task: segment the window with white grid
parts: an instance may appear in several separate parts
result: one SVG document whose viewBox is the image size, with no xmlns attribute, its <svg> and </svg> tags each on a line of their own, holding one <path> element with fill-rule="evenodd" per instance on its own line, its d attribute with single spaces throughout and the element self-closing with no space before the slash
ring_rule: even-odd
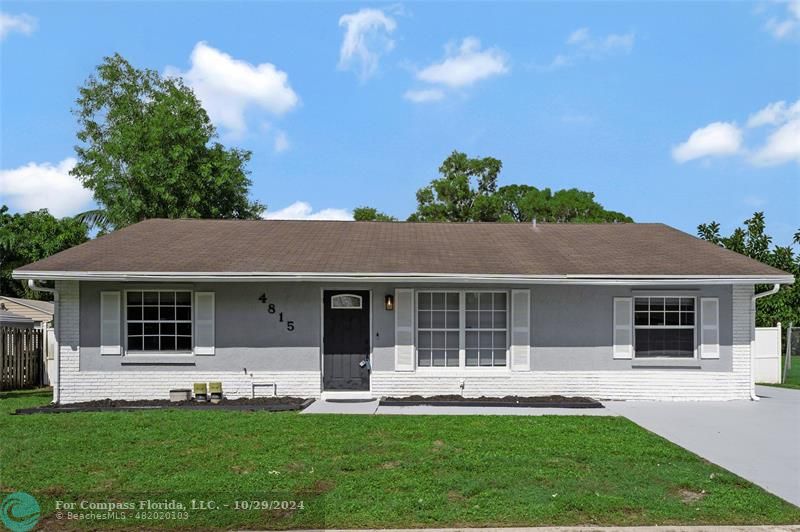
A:
<svg viewBox="0 0 800 532">
<path fill-rule="evenodd" d="M 503 292 L 466 292 L 465 297 L 465 347 L 466 351 L 465 362 L 466 366 L 506 366 L 507 360 L 507 294 Z"/>
<path fill-rule="evenodd" d="M 126 320 L 127 350 L 135 352 L 190 352 L 192 348 L 192 299 L 190 291 L 142 290 L 140 291 L 126 291 Z"/>
<path fill-rule="evenodd" d="M 459 367 L 460 305 L 460 294 L 456 292 L 419 292 L 417 302 L 417 362 L 419 367 Z"/>
<path fill-rule="evenodd" d="M 504 292 L 480 291 L 418 291 L 417 296 L 417 367 L 507 367 L 508 331 L 508 294 Z"/>
<path fill-rule="evenodd" d="M 640 358 L 656 358 L 660 357 L 679 358 L 691 358 L 695 356 L 695 298 L 687 296 L 676 297 L 654 296 L 638 296 L 634 298 L 635 357 Z"/>
</svg>

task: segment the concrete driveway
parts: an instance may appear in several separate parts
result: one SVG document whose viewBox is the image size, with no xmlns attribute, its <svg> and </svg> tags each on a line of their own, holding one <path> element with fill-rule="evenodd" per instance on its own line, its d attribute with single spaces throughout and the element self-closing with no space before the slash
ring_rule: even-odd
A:
<svg viewBox="0 0 800 532">
<path fill-rule="evenodd" d="M 756 386 L 761 401 L 700 402 L 605 402 L 606 408 L 732 472 L 795 504 L 800 506 L 800 391 L 763 386 Z"/>
</svg>

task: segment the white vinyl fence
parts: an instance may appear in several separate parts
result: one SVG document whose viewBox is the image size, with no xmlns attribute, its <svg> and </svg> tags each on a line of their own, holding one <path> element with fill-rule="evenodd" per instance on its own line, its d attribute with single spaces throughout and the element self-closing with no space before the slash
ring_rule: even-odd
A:
<svg viewBox="0 0 800 532">
<path fill-rule="evenodd" d="M 781 383 L 781 325 L 779 322 L 776 327 L 755 327 L 754 357 L 754 374 L 755 382 L 760 383 Z"/>
</svg>

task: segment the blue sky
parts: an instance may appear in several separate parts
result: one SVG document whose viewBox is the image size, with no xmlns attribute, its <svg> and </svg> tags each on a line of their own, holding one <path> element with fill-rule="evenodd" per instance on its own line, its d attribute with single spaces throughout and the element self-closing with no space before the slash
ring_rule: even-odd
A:
<svg viewBox="0 0 800 532">
<path fill-rule="evenodd" d="M 786 2 L 415 3 L 191 2 L 3 2 L 1 23 L 0 196 L 15 212 L 45 207 L 62 216 L 91 207 L 90 197 L 68 176 L 77 126 L 70 112 L 79 86 L 104 56 L 118 51 L 135 65 L 185 77 L 202 98 L 225 144 L 252 150 L 252 195 L 268 205 L 271 216 L 347 217 L 351 208 L 366 204 L 403 218 L 415 209 L 415 191 L 435 177 L 438 165 L 454 148 L 475 156 L 495 156 L 504 162 L 501 184 L 522 183 L 553 188 L 575 187 L 595 192 L 603 206 L 629 214 L 637 221 L 661 221 L 694 234 L 696 224 L 715 218 L 727 233 L 756 210 L 764 210 L 776 243 L 787 244 L 800 220 L 800 1 Z"/>
</svg>

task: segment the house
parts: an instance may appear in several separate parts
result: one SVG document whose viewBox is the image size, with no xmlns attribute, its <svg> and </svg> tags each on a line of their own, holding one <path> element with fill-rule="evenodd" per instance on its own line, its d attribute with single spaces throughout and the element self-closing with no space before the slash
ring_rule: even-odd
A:
<svg viewBox="0 0 800 532">
<path fill-rule="evenodd" d="M 170 389 L 191 387 L 194 382 L 221 381 L 227 397 L 269 395 L 345 397 L 455 394 L 485 396 L 565 394 L 615 399 L 696 400 L 749 399 L 753 393 L 752 356 L 755 299 L 794 281 L 791 275 L 660 224 L 489 224 L 303 221 L 153 220 L 135 224 L 13 271 L 35 288 L 40 280 L 55 280 L 59 350 L 56 400 L 64 403 L 105 398 L 126 399 L 167 398 Z M 755 284 L 773 284 L 773 290 L 755 294 Z"/>
<path fill-rule="evenodd" d="M 0 295 L 0 310 L 6 310 L 14 314 L 31 319 L 34 323 L 35 327 L 40 328 L 46 327 L 53 321 L 54 313 L 54 305 L 52 302 L 18 298 L 8 296 Z"/>
<path fill-rule="evenodd" d="M 34 321 L 31 319 L 11 312 L 5 309 L 0 306 L 0 327 L 12 327 L 26 329 L 34 329 Z"/>
<path fill-rule="evenodd" d="M 47 301 L 33 300 L 0 295 L 0 312 L 6 311 L 14 315 L 26 318 L 33 328 L 42 330 L 43 338 L 43 348 L 42 353 L 43 359 L 43 384 L 50 384 L 50 376 L 55 370 L 55 353 L 58 348 L 55 336 L 54 323 L 54 303 Z"/>
</svg>

